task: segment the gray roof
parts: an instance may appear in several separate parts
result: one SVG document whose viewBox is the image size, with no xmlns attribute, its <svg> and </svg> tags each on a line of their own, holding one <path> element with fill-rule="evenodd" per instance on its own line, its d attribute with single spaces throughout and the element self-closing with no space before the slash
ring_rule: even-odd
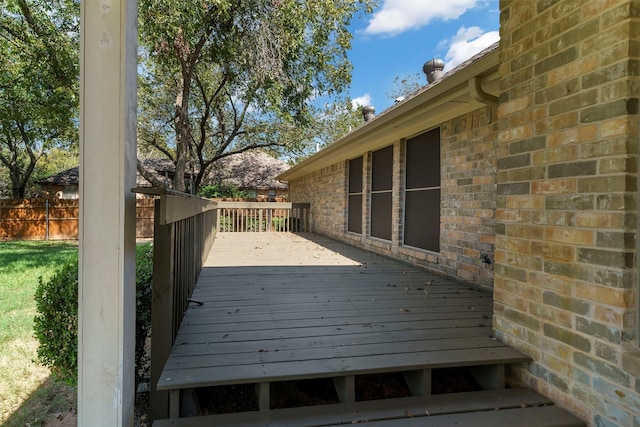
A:
<svg viewBox="0 0 640 427">
<path fill-rule="evenodd" d="M 78 166 L 71 168 L 50 176 L 37 181 L 38 184 L 67 186 L 68 185 L 78 185 L 79 179 L 79 167 Z"/>
<path fill-rule="evenodd" d="M 236 154 L 222 158 L 214 163 L 210 177 L 212 181 L 222 181 L 234 184 L 241 189 L 286 189 L 287 185 L 275 179 L 275 177 L 289 168 L 289 164 L 260 151 L 250 151 Z M 36 182 L 42 185 L 57 185 L 61 186 L 78 185 L 79 181 L 79 167 L 77 166 L 42 179 Z M 164 181 L 165 171 L 172 177 L 176 167 L 169 159 L 143 159 L 142 162 L 147 170 L 154 174 L 160 181 Z M 138 174 L 137 179 L 137 186 L 149 186 L 149 182 Z"/>
<path fill-rule="evenodd" d="M 211 172 L 210 177 L 213 181 L 220 181 L 231 183 L 241 189 L 286 189 L 288 185 L 274 178 L 291 167 L 285 162 L 260 151 L 252 151 L 232 155 L 218 160 L 214 165 Z"/>
<path fill-rule="evenodd" d="M 50 176 L 37 181 L 36 182 L 41 185 L 71 186 L 79 184 L 79 165 Z M 139 186 L 149 186 L 149 182 L 140 175 L 138 173 L 136 177 L 137 182 L 136 185 Z"/>
</svg>

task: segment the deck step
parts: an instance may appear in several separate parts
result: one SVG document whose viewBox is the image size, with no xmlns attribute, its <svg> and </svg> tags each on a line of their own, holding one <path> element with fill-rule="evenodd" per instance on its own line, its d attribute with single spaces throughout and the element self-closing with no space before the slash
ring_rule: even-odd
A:
<svg viewBox="0 0 640 427">
<path fill-rule="evenodd" d="M 243 427 L 316 427 L 366 423 L 373 426 L 424 426 L 427 418 L 429 427 L 462 426 L 551 427 L 583 427 L 587 424 L 566 411 L 554 406 L 550 400 L 530 390 L 522 389 L 507 389 L 380 400 L 361 402 L 335 404 L 265 411 L 260 411 L 160 420 L 153 422 L 154 427 L 180 426 L 185 427 L 208 426 Z"/>
</svg>

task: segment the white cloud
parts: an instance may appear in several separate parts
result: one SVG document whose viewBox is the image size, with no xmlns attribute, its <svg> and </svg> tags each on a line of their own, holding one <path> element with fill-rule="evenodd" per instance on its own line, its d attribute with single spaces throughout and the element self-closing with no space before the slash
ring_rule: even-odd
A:
<svg viewBox="0 0 640 427">
<path fill-rule="evenodd" d="M 499 40 L 499 31 L 494 31 L 484 32 L 478 27 L 472 27 L 466 28 L 463 26 L 458 31 L 454 37 L 441 43 L 441 45 L 450 45 L 445 57 L 445 71 L 448 71 Z"/>
<path fill-rule="evenodd" d="M 374 13 L 365 31 L 368 34 L 385 34 L 394 35 L 412 29 L 419 28 L 426 25 L 434 19 L 440 19 L 444 20 L 457 19 L 468 10 L 474 8 L 481 0 L 384 0 L 380 10 Z"/>
<path fill-rule="evenodd" d="M 356 98 L 351 101 L 352 103 L 353 108 L 355 109 L 362 106 L 367 106 L 371 105 L 372 99 L 370 95 L 368 94 L 363 94 L 365 95 Z"/>
</svg>

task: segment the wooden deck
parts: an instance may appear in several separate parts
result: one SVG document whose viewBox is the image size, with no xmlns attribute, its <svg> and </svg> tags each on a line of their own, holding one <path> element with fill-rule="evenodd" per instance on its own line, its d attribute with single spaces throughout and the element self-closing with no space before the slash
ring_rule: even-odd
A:
<svg viewBox="0 0 640 427">
<path fill-rule="evenodd" d="M 441 276 L 316 235 L 297 235 L 286 233 L 219 233 L 192 296 L 193 301 L 187 312 L 157 387 L 172 392 L 171 417 L 178 417 L 179 390 L 233 384 L 256 384 L 262 422 L 253 417 L 255 425 L 282 425 L 264 422 L 269 417 L 271 384 L 276 382 L 320 378 L 332 378 L 341 404 L 355 402 L 355 378 L 362 374 L 402 372 L 413 397 L 431 395 L 431 373 L 434 369 L 452 367 L 472 367 L 474 375 L 484 391 L 504 389 L 504 364 L 528 361 L 527 357 L 503 344 L 492 336 L 492 294 Z M 229 420 L 219 425 L 236 425 Z"/>
</svg>

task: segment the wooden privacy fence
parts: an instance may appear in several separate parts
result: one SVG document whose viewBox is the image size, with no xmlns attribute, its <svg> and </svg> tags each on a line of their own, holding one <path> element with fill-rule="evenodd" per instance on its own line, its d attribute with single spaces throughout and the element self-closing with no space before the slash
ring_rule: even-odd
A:
<svg viewBox="0 0 640 427">
<path fill-rule="evenodd" d="M 79 220 L 79 203 L 77 199 L 72 200 L 58 199 L 0 199 L 0 240 L 78 240 Z M 136 199 L 136 238 L 153 238 L 154 199 Z"/>
<path fill-rule="evenodd" d="M 218 202 L 218 231 L 223 232 L 300 232 L 309 231 L 309 217 L 310 203 L 264 202 Z"/>
<path fill-rule="evenodd" d="M 215 238 L 217 219 L 217 203 L 210 200 L 161 188 L 136 188 L 135 192 L 156 196 L 154 219 L 154 240 L 152 317 L 150 412 L 153 419 L 166 418 L 168 414 L 169 397 L 167 392 L 157 392 L 156 386 L 171 349 L 184 315 L 190 303 L 190 298 L 201 270 Z"/>
</svg>

